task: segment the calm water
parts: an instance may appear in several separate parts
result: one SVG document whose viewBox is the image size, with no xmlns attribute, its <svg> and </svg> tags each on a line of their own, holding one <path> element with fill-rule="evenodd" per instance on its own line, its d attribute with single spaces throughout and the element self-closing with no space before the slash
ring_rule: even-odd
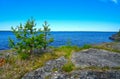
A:
<svg viewBox="0 0 120 79">
<path fill-rule="evenodd" d="M 54 42 L 50 45 L 53 46 L 60 46 L 65 45 L 68 40 L 70 40 L 72 45 L 83 46 L 85 44 L 97 44 L 105 42 L 111 42 L 111 40 L 109 40 L 109 37 L 113 34 L 115 34 L 115 32 L 52 32 L 52 36 L 54 37 Z M 15 39 L 15 37 L 13 33 L 9 31 L 0 31 L 0 50 L 2 50 L 9 49 L 8 44 L 8 37 L 10 37 L 14 39 Z"/>
</svg>

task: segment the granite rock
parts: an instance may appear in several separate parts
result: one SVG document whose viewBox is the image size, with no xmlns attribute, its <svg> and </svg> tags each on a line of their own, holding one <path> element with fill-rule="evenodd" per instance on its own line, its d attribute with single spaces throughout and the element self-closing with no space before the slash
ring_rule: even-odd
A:
<svg viewBox="0 0 120 79">
<path fill-rule="evenodd" d="M 92 70 L 88 70 L 84 69 L 84 67 L 88 67 L 92 66 L 99 67 L 120 67 L 120 54 L 118 53 L 106 51 L 107 50 L 95 49 L 91 48 L 91 49 L 84 50 L 79 52 L 73 53 L 72 56 L 71 60 L 76 67 L 76 68 L 83 67 L 83 69 L 81 70 L 78 69 L 68 73 L 63 71 L 62 70 L 62 66 L 69 61 L 63 57 L 57 58 L 59 59 L 50 60 L 47 62 L 46 62 L 44 66 L 33 71 L 27 73 L 21 78 L 24 79 L 120 79 L 120 70 L 118 70 L 110 69 L 106 71 Z"/>
<path fill-rule="evenodd" d="M 75 65 L 77 67 L 87 67 L 91 66 L 104 67 L 108 66 L 109 67 L 116 67 L 120 66 L 120 54 L 111 52 L 104 50 L 96 49 L 90 48 L 92 49 L 89 49 L 79 52 L 73 54 L 72 57 L 72 61 Z"/>
<path fill-rule="evenodd" d="M 120 36 L 118 32 L 117 34 L 115 34 L 108 38 L 115 41 L 120 41 Z"/>
<path fill-rule="evenodd" d="M 49 76 L 52 72 L 54 68 L 58 69 L 58 71 L 61 70 L 62 66 L 68 61 L 63 57 L 61 57 L 55 60 L 50 60 L 45 64 L 46 65 L 42 67 L 28 73 L 26 73 L 22 79 L 45 79 L 45 77 Z"/>
</svg>

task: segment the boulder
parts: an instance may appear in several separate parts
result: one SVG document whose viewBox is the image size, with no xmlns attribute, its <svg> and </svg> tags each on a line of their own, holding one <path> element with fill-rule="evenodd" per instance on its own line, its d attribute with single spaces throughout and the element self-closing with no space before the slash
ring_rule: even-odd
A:
<svg viewBox="0 0 120 79">
<path fill-rule="evenodd" d="M 117 32 L 117 34 L 115 34 L 108 38 L 115 41 L 120 41 L 120 36 Z"/>
<path fill-rule="evenodd" d="M 92 49 L 89 49 L 79 52 L 73 54 L 72 57 L 72 61 L 75 65 L 77 67 L 83 67 L 81 68 L 92 66 L 103 67 L 107 67 L 105 66 L 110 67 L 116 67 L 120 66 L 120 54 L 111 52 L 104 50 L 96 49 L 90 48 Z"/>
</svg>

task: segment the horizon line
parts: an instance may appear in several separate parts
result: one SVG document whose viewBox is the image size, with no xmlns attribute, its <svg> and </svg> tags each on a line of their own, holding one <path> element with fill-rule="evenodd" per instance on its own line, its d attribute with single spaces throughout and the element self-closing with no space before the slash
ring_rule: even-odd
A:
<svg viewBox="0 0 120 79">
<path fill-rule="evenodd" d="M 91 30 L 87 31 L 88 30 L 84 31 L 80 31 L 79 29 L 79 31 L 75 31 L 71 30 L 70 31 L 66 30 L 67 31 L 57 30 L 59 31 L 55 30 L 56 31 L 52 30 L 51 32 L 119 32 L 117 31 L 89 31 Z M 12 32 L 12 30 L 0 30 L 1 31 L 8 31 Z"/>
</svg>

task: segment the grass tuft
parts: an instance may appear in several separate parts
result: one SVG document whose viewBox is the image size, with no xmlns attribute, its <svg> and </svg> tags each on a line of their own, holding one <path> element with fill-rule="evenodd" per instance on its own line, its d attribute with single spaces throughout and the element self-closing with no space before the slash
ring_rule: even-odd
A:
<svg viewBox="0 0 120 79">
<path fill-rule="evenodd" d="M 62 70 L 66 72 L 70 72 L 74 70 L 75 66 L 72 62 L 69 61 L 69 62 L 64 65 L 63 64 Z"/>
</svg>

